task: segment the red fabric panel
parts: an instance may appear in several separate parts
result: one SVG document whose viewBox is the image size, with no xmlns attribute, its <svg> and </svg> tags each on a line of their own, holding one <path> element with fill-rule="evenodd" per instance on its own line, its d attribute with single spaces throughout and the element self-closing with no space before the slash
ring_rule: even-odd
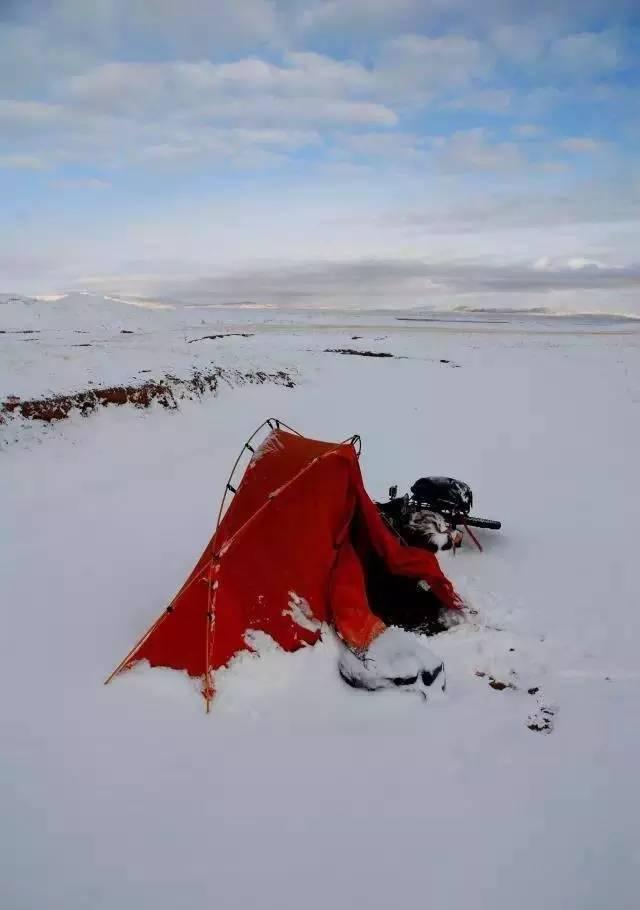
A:
<svg viewBox="0 0 640 910">
<path fill-rule="evenodd" d="M 316 458 L 336 448 L 336 443 L 329 443 L 305 438 L 282 430 L 278 430 L 271 433 L 259 448 L 246 469 L 237 493 L 222 520 L 218 536 L 220 546 L 265 504 L 270 494 L 287 483 Z M 349 444 L 342 447 L 347 455 L 353 449 Z"/>
<path fill-rule="evenodd" d="M 304 599 L 310 610 L 310 619 L 320 623 L 329 620 L 329 583 L 337 552 L 335 546 L 337 534 L 349 520 L 353 499 L 349 496 L 350 462 L 340 451 L 322 456 L 291 484 L 280 489 L 267 505 L 241 528 L 228 547 L 222 546 L 215 604 L 215 626 L 212 637 L 213 667 L 224 666 L 234 654 L 245 647 L 244 637 L 248 629 L 265 631 L 286 651 L 317 641 L 319 632 L 305 628 L 308 622 L 291 604 L 293 595 Z"/>
<path fill-rule="evenodd" d="M 249 463 L 235 495 L 227 494 L 231 497 L 227 510 L 222 519 L 217 534 L 213 535 L 191 573 L 189 579 L 199 574 L 213 553 L 214 540 L 218 551 L 228 539 L 267 502 L 269 494 L 286 484 L 316 457 L 336 448 L 336 444 L 306 438 L 281 430 L 271 432 Z M 344 445 L 345 453 L 353 451 L 351 445 Z"/>
<path fill-rule="evenodd" d="M 186 670 L 191 676 L 198 677 L 204 675 L 206 667 L 206 640 L 208 591 L 206 574 L 183 589 L 182 594 L 170 611 L 162 614 L 157 623 L 131 656 L 126 665 L 130 666 L 139 660 L 148 660 L 151 666 L 168 667 L 179 670 Z"/>
<path fill-rule="evenodd" d="M 348 538 L 340 548 L 333 575 L 331 600 L 333 625 L 340 636 L 354 650 L 365 650 L 371 643 L 387 626 L 369 610 L 368 606 L 365 579 L 361 561 Z"/>
<path fill-rule="evenodd" d="M 330 621 L 330 580 L 339 542 L 349 525 L 354 503 L 351 482 L 355 454 L 352 446 L 321 443 L 280 431 L 273 434 L 247 470 L 216 535 L 208 545 L 183 588 L 174 599 L 171 613 L 166 615 L 134 651 L 126 666 L 145 658 L 152 664 L 186 670 L 192 677 L 205 674 L 208 626 L 209 633 L 209 666 L 214 669 L 224 665 L 237 653 L 248 648 L 244 638 L 248 630 L 266 631 L 283 649 L 292 650 L 315 642 L 320 636 L 291 604 L 291 592 L 304 599 L 317 623 Z M 212 614 L 210 626 L 206 618 L 210 605 Z M 209 580 L 213 584 L 211 603 L 209 597 Z"/>
<path fill-rule="evenodd" d="M 425 580 L 442 603 L 448 608 L 458 609 L 463 605 L 451 583 L 442 571 L 435 554 L 425 549 L 405 545 L 387 526 L 375 505 L 366 493 L 359 467 L 356 463 L 356 475 L 354 479 L 359 515 L 363 520 L 358 523 L 359 528 L 367 529 L 357 542 L 356 548 L 364 555 L 365 548 L 370 547 L 383 559 L 389 571 L 393 574 Z"/>
</svg>

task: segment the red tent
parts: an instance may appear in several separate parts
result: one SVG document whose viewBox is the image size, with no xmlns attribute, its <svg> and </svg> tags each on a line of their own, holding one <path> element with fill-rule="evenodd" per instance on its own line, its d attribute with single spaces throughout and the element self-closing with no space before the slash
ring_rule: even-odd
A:
<svg viewBox="0 0 640 910">
<path fill-rule="evenodd" d="M 151 665 L 175 668 L 202 679 L 202 690 L 208 710 L 214 693 L 213 671 L 227 664 L 235 654 L 251 648 L 249 631 L 259 630 L 269 635 L 285 650 L 292 651 L 319 641 L 322 623 L 330 623 L 349 647 L 364 650 L 386 626 L 371 612 L 367 599 L 364 568 L 367 552 L 374 551 L 392 573 L 426 580 L 443 603 L 455 609 L 460 603 L 432 553 L 404 545 L 386 525 L 364 488 L 358 460 L 359 436 L 339 444 L 305 438 L 272 417 L 254 433 L 237 460 L 221 506 L 217 529 L 189 577 L 168 607 L 108 679 L 142 659 Z M 245 451 L 253 455 L 236 490 L 232 484 L 233 475 Z M 257 449 L 251 443 L 264 428 L 270 433 Z M 220 518 L 229 492 L 234 496 L 224 516 Z"/>
</svg>

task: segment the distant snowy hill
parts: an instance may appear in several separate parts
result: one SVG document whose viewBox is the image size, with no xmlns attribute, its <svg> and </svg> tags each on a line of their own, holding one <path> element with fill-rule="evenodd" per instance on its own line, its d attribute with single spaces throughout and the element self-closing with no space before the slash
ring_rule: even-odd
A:
<svg viewBox="0 0 640 910">
<path fill-rule="evenodd" d="M 171 376 L 185 378 L 196 372 L 210 372 L 213 368 L 252 370 L 287 369 L 288 363 L 278 352 L 279 344 L 267 335 L 252 342 L 251 320 L 256 318 L 249 309 L 222 312 L 217 308 L 188 307 L 150 300 L 83 293 L 73 293 L 36 298 L 5 293 L 0 296 L 0 399 L 10 395 L 33 398 L 84 391 L 91 387 L 131 384 Z"/>
<path fill-rule="evenodd" d="M 595 311 L 587 310 L 561 310 L 546 306 L 526 307 L 490 307 L 459 305 L 453 308 L 450 312 L 457 314 L 482 315 L 488 317 L 498 317 L 502 316 L 528 318 L 544 317 L 579 320 L 584 319 L 599 320 L 603 322 L 612 321 L 631 321 L 640 322 L 640 315 L 629 313 Z"/>
<path fill-rule="evenodd" d="M 8 294 L 0 294 L 0 330 L 5 332 L 63 330 L 91 330 L 120 328 L 151 327 L 152 306 L 143 306 L 113 297 L 76 293 L 38 298 Z M 172 306 L 164 305 L 163 309 L 172 310 Z"/>
</svg>

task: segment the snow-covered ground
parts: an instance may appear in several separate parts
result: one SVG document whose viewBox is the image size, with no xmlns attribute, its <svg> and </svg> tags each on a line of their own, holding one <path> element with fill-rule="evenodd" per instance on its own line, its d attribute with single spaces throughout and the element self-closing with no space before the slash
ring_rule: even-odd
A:
<svg viewBox="0 0 640 910">
<path fill-rule="evenodd" d="M 0 425 L 8 443 L 0 452 L 1 548 L 0 905 L 11 910 L 215 907 L 325 908 L 428 906 L 501 910 L 635 908 L 640 881 L 640 822 L 635 780 L 640 752 L 640 584 L 635 559 L 640 496 L 636 469 L 640 442 L 640 334 L 635 326 L 623 330 L 545 326 L 405 323 L 383 314 L 281 316 L 270 311 L 152 310 L 104 300 L 88 315 L 84 299 L 13 305 L 3 324 L 0 397 L 55 394 L 170 372 L 180 376 L 204 365 L 294 369 L 295 389 L 267 385 L 232 389 L 172 411 L 111 406 L 87 418 L 77 415 L 49 426 Z M 381 498 L 392 481 L 405 490 L 419 475 L 445 473 L 471 483 L 478 513 L 503 519 L 502 533 L 480 532 L 486 550 L 442 555 L 442 565 L 476 613 L 465 624 L 429 641 L 447 666 L 447 695 L 430 703 L 406 692 L 364 693 L 348 689 L 336 676 L 337 646 L 330 636 L 312 650 L 244 656 L 217 676 L 218 696 L 208 717 L 193 684 L 179 673 L 138 668 L 105 687 L 101 683 L 181 584 L 210 535 L 223 482 L 243 439 L 270 413 L 316 438 L 363 437 L 362 468 L 370 493 Z M 399 359 L 377 359 L 325 353 L 327 347 L 393 352 Z M 188 343 L 190 338 L 217 332 L 254 331 L 254 335 Z M 529 717 L 554 724 L 549 735 L 529 730 Z M 512 684 L 497 692 L 489 679 Z"/>
</svg>

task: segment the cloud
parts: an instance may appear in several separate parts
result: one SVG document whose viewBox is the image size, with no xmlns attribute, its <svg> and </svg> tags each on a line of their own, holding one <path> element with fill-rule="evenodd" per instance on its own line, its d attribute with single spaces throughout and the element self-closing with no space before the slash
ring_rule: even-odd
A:
<svg viewBox="0 0 640 910">
<path fill-rule="evenodd" d="M 215 50 L 240 52 L 249 46 L 277 41 L 280 34 L 278 5 L 270 0 L 243 0 L 237 3 L 218 2 L 213 6 L 210 0 L 110 0 L 98 0 L 88 3 L 83 0 L 20 0 L 8 22 L 15 26 L 27 27 L 37 22 L 51 44 L 84 48 L 94 56 L 119 55 L 134 43 L 152 48 L 168 56 L 195 57 L 211 54 Z"/>
<path fill-rule="evenodd" d="M 285 161 L 287 154 L 304 147 L 314 145 L 320 141 L 319 133 L 313 131 L 274 129 L 244 128 L 196 130 L 192 133 L 183 130 L 169 141 L 145 142 L 130 152 L 136 161 L 168 165 L 204 162 L 229 162 L 233 167 L 251 169 L 276 165 Z"/>
<path fill-rule="evenodd" d="M 637 99 L 637 32 L 623 30 L 633 0 L 487 0 L 247 0 L 234 4 L 205 0 L 0 0 L 0 161 L 11 212 L 25 209 L 8 168 L 23 168 L 19 184 L 38 183 L 40 205 L 30 210 L 29 236 L 1 228 L 0 246 L 17 251 L 34 242 L 54 248 L 64 274 L 118 269 L 122 257 L 152 249 L 156 270 L 164 257 L 197 254 L 208 268 L 225 268 L 258 250 L 266 259 L 351 258 L 357 261 L 438 249 L 442 262 L 455 253 L 523 260 L 531 247 L 531 258 L 613 261 L 633 261 L 638 204 L 637 133 L 632 111 Z M 90 191 L 91 216 L 79 207 L 60 190 Z M 593 123 L 600 125 L 593 137 L 579 133 Z M 48 167 L 47 181 L 27 171 Z M 117 196 L 121 203 L 116 227 L 113 200 Z M 592 182 L 578 185 L 578 176 L 588 173 Z M 203 213 L 198 221 L 192 212 L 202 201 Z M 243 221 L 254 233 L 233 227 Z M 423 288 L 423 274 L 411 278 Z M 97 192 L 110 183 L 114 193 Z"/>
<path fill-rule="evenodd" d="M 319 32 L 368 29 L 372 31 L 404 25 L 415 24 L 419 16 L 421 4 L 418 0 L 395 0 L 391 3 L 386 0 L 321 0 L 307 4 L 300 4 L 301 8 L 296 21 L 297 29 L 309 32 Z"/>
<path fill-rule="evenodd" d="M 404 160 L 423 163 L 430 150 L 426 146 L 424 137 L 415 134 L 395 132 L 386 133 L 376 132 L 349 134 L 341 138 L 340 147 L 356 155 L 368 158 L 382 158 L 395 161 Z"/>
<path fill-rule="evenodd" d="M 457 132 L 448 137 L 442 137 L 437 144 L 438 153 L 437 158 L 440 169 L 449 172 L 491 171 L 500 172 L 518 170 L 525 162 L 520 148 L 517 143 L 501 141 L 492 142 L 485 129 L 479 128 Z"/>
<path fill-rule="evenodd" d="M 122 25 L 138 27 L 141 32 L 157 40 L 164 40 L 172 51 L 189 50 L 194 53 L 211 52 L 212 47 L 221 47 L 226 50 L 274 40 L 279 32 L 275 4 L 267 0 L 245 0 L 235 3 L 217 3 L 214 10 L 209 0 L 182 0 L 178 3 L 173 0 L 111 0 L 111 5 L 119 10 Z M 82 0 L 77 0 L 77 5 L 82 5 Z"/>
<path fill-rule="evenodd" d="M 232 63 L 214 64 L 209 61 L 154 63 L 102 63 L 58 83 L 55 100 L 0 100 L 0 125 L 5 127 L 4 138 L 8 146 L 22 136 L 31 146 L 28 154 L 39 155 L 46 147 L 48 160 L 106 167 L 121 167 L 143 161 L 182 167 L 199 159 L 202 163 L 231 162 L 235 168 L 270 167 L 284 162 L 284 157 L 318 142 L 319 128 L 346 129 L 396 126 L 398 118 L 394 110 L 375 98 L 375 81 L 368 70 L 358 63 L 339 61 L 316 53 L 288 53 L 280 66 L 257 58 L 243 58 Z"/>
<path fill-rule="evenodd" d="M 447 102 L 444 106 L 452 110 L 478 111 L 496 113 L 505 113 L 511 109 L 513 97 L 513 93 L 505 89 L 485 89 L 465 93 Z"/>
<path fill-rule="evenodd" d="M 46 169 L 47 165 L 42 159 L 31 155 L 25 155 L 15 154 L 13 155 L 0 155 L 0 168 L 37 171 Z"/>
<path fill-rule="evenodd" d="M 145 291 L 164 298 L 197 305 L 220 304 L 241 300 L 285 306 L 359 306 L 372 307 L 443 306 L 448 309 L 463 302 L 502 306 L 535 301 L 554 295 L 563 302 L 571 301 L 578 309 L 587 310 L 592 300 L 585 293 L 601 292 L 597 298 L 601 303 L 610 293 L 624 294 L 626 306 L 640 287 L 640 265 L 618 268 L 608 268 L 584 259 L 522 261 L 509 264 L 493 265 L 471 260 L 430 261 L 414 258 L 381 258 L 346 261 L 325 261 L 247 269 L 216 276 L 204 275 L 195 279 L 176 279 L 146 276 L 141 284 Z M 125 277 L 113 276 L 101 279 L 99 287 L 131 287 Z"/>
<path fill-rule="evenodd" d="M 607 270 L 607 266 L 604 264 L 595 260 L 582 257 L 572 257 L 566 260 L 551 259 L 550 257 L 543 257 L 533 262 L 533 268 L 537 270 L 550 271 L 554 272 L 559 270 L 566 269 L 573 271 L 579 270 L 600 271 Z"/>
<path fill-rule="evenodd" d="M 376 132 L 358 133 L 340 137 L 336 146 L 348 154 L 372 160 L 381 159 L 391 164 L 415 166 L 421 174 L 431 173 L 459 175 L 481 173 L 517 171 L 525 165 L 526 161 L 519 144 L 495 139 L 487 129 L 476 128 L 457 132 L 447 136 L 427 136 L 416 133 L 394 131 L 386 133 Z"/>
<path fill-rule="evenodd" d="M 334 134 L 369 133 L 372 129 L 406 134 L 405 121 L 423 111 L 507 116 L 522 108 L 522 92 L 505 83 L 505 69 L 515 49 L 524 56 L 525 81 L 556 57 L 574 72 L 581 56 L 591 51 L 602 65 L 613 65 L 619 35 L 613 32 L 553 36 L 548 17 L 523 24 L 495 26 L 501 3 L 489 1 L 483 34 L 470 28 L 428 35 L 414 29 L 459 18 L 475 22 L 470 2 L 437 0 L 429 5 L 412 0 L 389 4 L 380 0 L 249 0 L 241 4 L 223 4 L 218 18 L 205 0 L 153 0 L 103 0 L 90 6 L 78 0 L 61 0 L 56 4 L 25 0 L 16 10 L 31 9 L 32 19 L 0 25 L 0 50 L 4 32 L 13 67 L 23 55 L 22 81 L 13 79 L 16 94 L 0 101 L 0 126 L 5 127 L 3 154 L 46 157 L 47 161 L 122 168 L 142 162 L 180 169 L 197 163 L 206 168 L 232 163 L 236 169 L 279 166 L 312 145 L 334 165 Z M 459 130 L 447 140 L 448 163 L 441 154 L 439 167 L 460 172 L 514 170 L 521 165 L 522 151 L 515 143 L 496 141 L 472 131 Z M 342 17 L 361 24 L 365 36 L 369 19 L 386 27 L 371 47 L 354 46 L 354 56 L 303 46 L 322 24 L 335 23 Z M 528 116 L 567 100 L 565 89 L 546 84 L 527 93 Z M 275 143 L 267 138 L 267 130 L 322 133 L 322 141 Z M 341 149 L 380 157 L 384 144 L 365 137 L 361 145 L 337 142 Z M 422 160 L 426 149 L 400 141 L 395 146 L 404 159 Z M 252 48 L 248 54 L 233 53 L 246 40 Z M 525 5 L 515 2 L 510 6 L 521 14 Z M 211 40 L 206 50 L 197 50 L 204 39 Z"/>
<path fill-rule="evenodd" d="M 339 61 L 319 54 L 298 52 L 286 55 L 283 66 L 255 57 L 243 58 L 230 63 L 218 64 L 205 60 L 194 63 L 175 61 L 164 63 L 105 63 L 70 79 L 67 84 L 70 98 L 95 110 L 130 113 L 178 104 L 190 106 L 208 104 L 214 107 L 217 101 L 238 98 L 335 98 L 364 97 L 373 93 L 375 84 L 372 74 L 360 64 L 350 61 Z"/>
<path fill-rule="evenodd" d="M 591 78 L 610 73 L 623 67 L 625 59 L 619 36 L 611 30 L 597 33 L 589 32 L 573 34 L 558 38 L 551 43 L 548 56 L 551 65 L 567 75 L 582 78 Z"/>
<path fill-rule="evenodd" d="M 464 89 L 475 81 L 481 81 L 490 74 L 493 64 L 493 55 L 490 49 L 477 40 L 459 35 L 432 37 L 416 34 L 409 34 L 390 39 L 384 45 L 376 70 L 377 81 L 383 93 L 400 99 L 421 100 L 427 99 L 440 92 L 451 94 L 453 90 Z"/>
<path fill-rule="evenodd" d="M 222 99 L 205 103 L 197 112 L 196 116 L 219 122 L 253 124 L 257 126 L 281 126 L 294 125 L 317 126 L 334 124 L 345 126 L 377 125 L 383 127 L 396 126 L 399 116 L 388 106 L 375 102 L 337 98 L 315 97 L 304 97 L 277 98 L 270 96 L 243 99 Z"/>
<path fill-rule="evenodd" d="M 248 58 L 225 64 L 172 62 L 163 64 L 129 63 L 107 63 L 68 81 L 69 101 L 84 110 L 124 117 L 150 117 L 169 114 L 184 120 L 194 116 L 203 121 L 251 122 L 288 125 L 294 122 L 395 124 L 397 117 L 391 109 L 371 98 L 375 85 L 371 74 L 359 64 L 339 61 L 318 54 L 294 53 L 288 55 L 283 66 L 255 58 Z"/>
<path fill-rule="evenodd" d="M 502 43 L 517 46 L 521 52 L 520 61 L 526 59 L 531 48 L 535 49 L 538 43 L 538 35 L 545 39 L 572 31 L 586 31 L 592 24 L 608 17 L 623 21 L 637 13 L 637 3 L 633 0 L 540 0 L 534 4 L 523 0 L 450 0 L 344 0 L 303 0 L 296 2 L 285 1 L 280 7 L 291 13 L 286 18 L 293 23 L 292 35 L 346 35 L 361 41 L 395 33 L 424 32 L 435 35 L 448 32 L 495 36 L 502 32 Z"/>
<path fill-rule="evenodd" d="M 84 189 L 101 190 L 111 188 L 111 183 L 102 179 L 93 177 L 86 178 L 80 178 L 58 179 L 50 181 L 51 186 L 62 189 Z"/>
<path fill-rule="evenodd" d="M 0 99 L 0 123 L 9 129 L 22 128 L 34 128 L 38 129 L 58 123 L 65 118 L 65 109 L 62 105 L 33 100 L 20 100 Z"/>
<path fill-rule="evenodd" d="M 538 125 L 526 123 L 524 124 L 517 124 L 512 128 L 513 133 L 521 138 L 528 139 L 536 138 L 544 133 L 544 128 Z"/>
<path fill-rule="evenodd" d="M 4 280 L 12 283 L 7 286 L 9 290 L 19 283 L 30 282 L 32 287 L 37 285 L 38 281 L 51 277 L 55 281 L 59 274 L 59 264 L 53 256 L 36 252 L 17 252 L 0 250 L 0 274 L 4 276 Z"/>
<path fill-rule="evenodd" d="M 559 29 L 553 17 L 542 17 L 537 21 L 515 24 L 503 24 L 495 27 L 490 34 L 490 42 L 501 59 L 517 66 L 522 77 L 549 85 L 558 82 L 566 86 L 578 83 L 593 82 L 604 76 L 609 76 L 626 67 L 630 61 L 630 54 L 626 48 L 627 40 L 623 32 L 610 29 L 597 31 L 578 31 Z"/>
<path fill-rule="evenodd" d="M 568 137 L 558 142 L 559 147 L 564 151 L 575 153 L 590 153 L 602 151 L 605 147 L 605 143 L 589 137 Z"/>
<path fill-rule="evenodd" d="M 498 185 L 472 194 L 434 201 L 430 206 L 395 214 L 397 219 L 411 229 L 420 229 L 427 233 L 444 232 L 481 235 L 488 227 L 495 232 L 501 231 L 516 236 L 518 231 L 527 230 L 536 232 L 536 239 L 557 235 L 567 227 L 577 237 L 584 237 L 585 227 L 590 226 L 606 229 L 614 224 L 633 226 L 640 223 L 640 183 L 634 185 L 625 175 L 619 180 L 613 180 L 607 183 L 581 182 L 559 189 L 537 191 L 528 178 L 515 188 L 505 189 Z"/>
<path fill-rule="evenodd" d="M 552 174 L 561 174 L 570 172 L 570 167 L 566 161 L 552 160 L 540 161 L 538 167 L 543 173 Z"/>
<path fill-rule="evenodd" d="M 55 81 L 66 77 L 91 64 L 96 56 L 88 50 L 85 42 L 74 42 L 66 35 L 55 36 L 48 31 L 42 15 L 24 24 L 2 21 L 3 2 L 0 2 L 0 82 L 3 97 L 25 100 L 34 95 L 45 95 Z M 19 8 L 27 10 L 29 6 L 26 2 Z"/>
<path fill-rule="evenodd" d="M 497 53 L 504 59 L 515 62 L 520 67 L 525 69 L 535 65 L 543 57 L 548 37 L 549 25 L 541 20 L 535 23 L 501 23 L 490 29 L 489 40 Z"/>
</svg>

